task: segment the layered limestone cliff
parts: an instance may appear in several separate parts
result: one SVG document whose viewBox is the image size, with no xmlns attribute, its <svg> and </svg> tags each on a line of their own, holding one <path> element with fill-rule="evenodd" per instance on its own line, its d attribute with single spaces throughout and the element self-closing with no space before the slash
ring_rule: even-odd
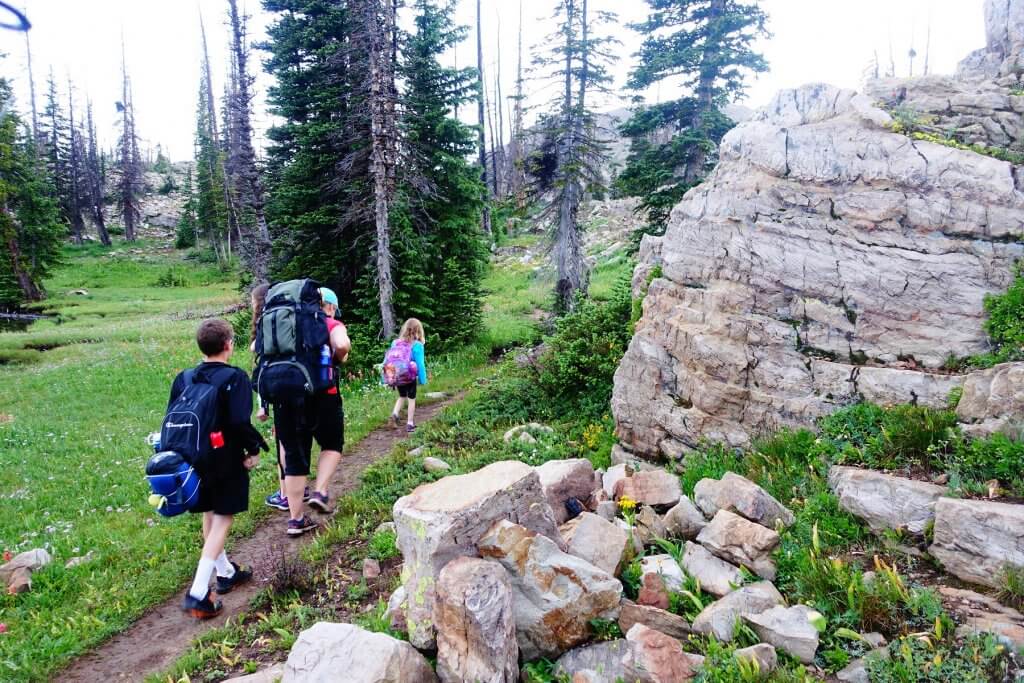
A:
<svg viewBox="0 0 1024 683">
<path fill-rule="evenodd" d="M 1014 262 L 1024 254 L 1024 173 L 1009 163 L 970 151 L 914 139 L 893 131 L 891 117 L 872 97 L 821 84 L 781 93 L 752 120 L 733 129 L 722 142 L 719 165 L 710 178 L 675 207 L 665 237 L 644 239 L 633 285 L 639 295 L 651 280 L 635 335 L 616 374 L 612 407 L 624 445 L 646 455 L 675 454 L 706 439 L 744 446 L 756 435 L 785 426 L 803 426 L 837 407 L 856 400 L 941 406 L 965 378 L 942 371 L 945 360 L 987 351 L 982 298 L 1005 290 L 1012 279 Z M 1005 87 L 976 78 L 974 88 L 1001 88 L 1004 98 L 1014 97 Z M 915 81 L 902 85 L 913 98 Z M 1016 61 L 1004 53 L 999 65 Z"/>
</svg>

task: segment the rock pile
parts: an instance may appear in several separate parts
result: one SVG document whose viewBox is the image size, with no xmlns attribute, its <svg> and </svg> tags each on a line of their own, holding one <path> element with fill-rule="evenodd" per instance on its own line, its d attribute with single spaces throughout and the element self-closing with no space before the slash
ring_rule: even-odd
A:
<svg viewBox="0 0 1024 683">
<path fill-rule="evenodd" d="M 806 660 L 817 648 L 817 632 L 803 606 L 789 607 L 769 580 L 752 582 L 752 575 L 774 576 L 770 554 L 778 542 L 778 530 L 792 522 L 793 514 L 758 485 L 733 473 L 699 482 L 697 502 L 683 496 L 677 476 L 658 468 L 635 469 L 625 464 L 595 472 L 588 460 L 565 460 L 534 467 L 515 461 L 498 462 L 471 474 L 449 476 L 421 486 L 394 504 L 394 523 L 404 560 L 403 583 L 389 602 L 387 617 L 393 627 L 408 630 L 409 644 L 350 625 L 320 624 L 302 633 L 285 667 L 285 680 L 316 680 L 325 670 L 346 671 L 351 681 L 481 681 L 509 683 L 519 680 L 519 662 L 546 658 L 557 661 L 556 670 L 577 681 L 608 682 L 618 679 L 651 683 L 690 681 L 699 671 L 704 659 L 685 650 L 684 643 L 693 632 L 732 641 L 737 620 L 744 620 L 765 642 L 736 655 L 756 659 L 766 672 L 775 666 L 777 648 Z M 668 554 L 641 557 L 639 594 L 635 602 L 624 598 L 620 573 L 636 554 L 669 538 L 682 545 L 681 563 Z M 692 580 L 720 599 L 708 605 L 692 624 L 670 610 L 669 593 L 683 591 Z M 593 643 L 595 620 L 618 623 L 623 639 Z M 436 674 L 421 666 L 425 660 L 418 650 L 436 650 Z M 615 508 L 608 520 L 593 511 L 609 504 Z M 589 509 L 572 513 L 570 501 L 585 501 Z"/>
<path fill-rule="evenodd" d="M 31 577 L 32 573 L 51 563 L 53 559 L 49 552 L 41 548 L 21 552 L 0 566 L 0 583 L 6 586 L 7 593 L 12 595 L 29 591 L 32 584 Z"/>
</svg>

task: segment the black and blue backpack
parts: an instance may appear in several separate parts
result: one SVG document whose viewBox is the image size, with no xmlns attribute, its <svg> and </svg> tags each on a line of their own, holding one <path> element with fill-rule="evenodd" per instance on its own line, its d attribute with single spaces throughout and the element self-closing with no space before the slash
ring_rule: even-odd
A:
<svg viewBox="0 0 1024 683">
<path fill-rule="evenodd" d="M 262 400 L 273 404 L 292 403 L 329 388 L 332 382 L 330 374 L 321 372 L 321 351 L 330 342 L 326 318 L 321 308 L 320 285 L 312 279 L 297 279 L 274 284 L 268 291 L 264 307 L 256 326 L 255 343 L 257 362 L 253 375 L 253 384 Z"/>
<path fill-rule="evenodd" d="M 212 451 L 223 442 L 215 446 L 213 436 L 218 434 L 219 386 L 198 375 L 194 368 L 184 372 L 185 387 L 168 408 L 160 432 L 160 450 L 146 464 L 146 478 L 152 491 L 151 499 L 160 514 L 171 517 L 192 509 L 198 501 L 201 472 L 210 465 Z"/>
</svg>

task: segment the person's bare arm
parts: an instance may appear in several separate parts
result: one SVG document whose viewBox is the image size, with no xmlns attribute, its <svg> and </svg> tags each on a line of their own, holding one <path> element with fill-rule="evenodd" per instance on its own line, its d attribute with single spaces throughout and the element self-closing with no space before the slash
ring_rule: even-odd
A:
<svg viewBox="0 0 1024 683">
<path fill-rule="evenodd" d="M 347 362 L 348 356 L 351 349 L 351 342 L 344 324 L 339 324 L 331 331 L 330 338 L 331 345 L 334 350 L 334 358 L 339 362 Z"/>
</svg>

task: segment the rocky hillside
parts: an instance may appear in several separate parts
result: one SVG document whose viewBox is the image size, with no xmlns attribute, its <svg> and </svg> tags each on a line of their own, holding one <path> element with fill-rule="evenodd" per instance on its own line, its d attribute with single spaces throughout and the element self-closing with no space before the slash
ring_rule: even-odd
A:
<svg viewBox="0 0 1024 683">
<path fill-rule="evenodd" d="M 707 438 L 742 447 L 757 435 L 785 426 L 804 425 L 842 405 L 858 400 L 942 406 L 966 377 L 943 371 L 948 359 L 986 352 L 984 295 L 1005 291 L 1013 277 L 1014 263 L 1024 255 L 1024 172 L 1011 162 L 1022 135 L 1018 63 L 1024 41 L 1024 1 L 998 2 L 986 2 L 989 45 L 968 59 L 957 76 L 873 83 L 865 95 L 821 84 L 780 92 L 771 104 L 724 137 L 717 171 L 675 207 L 664 238 L 644 238 L 634 284 L 638 296 L 650 284 L 635 336 L 617 372 L 612 406 L 620 439 L 638 453 L 675 455 Z M 990 401 L 984 378 L 966 379 L 984 394 L 964 419 L 1006 426 L 1007 401 Z M 1018 386 L 1001 389 L 1011 402 L 1024 394 Z M 987 374 L 1017 372 L 1004 366 Z"/>
<path fill-rule="evenodd" d="M 140 202 L 142 217 L 141 235 L 145 236 L 165 238 L 173 234 L 188 198 L 184 191 L 187 177 L 192 168 L 192 162 L 180 162 L 170 165 L 170 171 L 162 173 L 151 169 L 144 173 L 143 193 Z M 107 203 L 105 209 L 105 217 L 108 227 L 115 228 L 124 225 L 116 200 L 116 185 L 119 179 L 113 170 L 107 178 Z M 95 239 L 95 234 L 87 234 L 87 239 Z M 92 233 L 91 226 L 87 233 Z"/>
</svg>

